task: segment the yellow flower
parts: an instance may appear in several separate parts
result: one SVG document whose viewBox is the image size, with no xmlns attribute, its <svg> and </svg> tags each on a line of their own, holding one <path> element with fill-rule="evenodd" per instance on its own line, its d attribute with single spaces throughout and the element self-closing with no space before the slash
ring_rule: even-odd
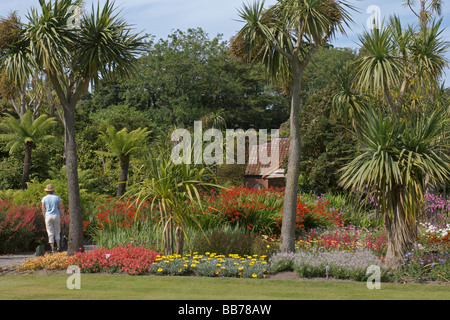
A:
<svg viewBox="0 0 450 320">
<path fill-rule="evenodd" d="M 161 268 L 160 268 L 156 271 L 161 272 L 164 270 Z"/>
<path fill-rule="evenodd" d="M 257 277 L 257 274 L 253 273 L 255 274 L 252 274 L 252 277 L 255 278 Z"/>
<path fill-rule="evenodd" d="M 191 264 L 191 267 L 196 267 L 196 264 Z"/>
</svg>

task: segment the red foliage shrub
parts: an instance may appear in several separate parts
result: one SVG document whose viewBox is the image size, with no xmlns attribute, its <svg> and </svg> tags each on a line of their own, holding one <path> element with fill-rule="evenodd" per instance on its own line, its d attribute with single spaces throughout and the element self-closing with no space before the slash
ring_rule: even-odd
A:
<svg viewBox="0 0 450 320">
<path fill-rule="evenodd" d="M 77 254 L 69 258 L 71 263 L 80 267 L 81 271 L 86 273 L 103 272 L 115 273 L 116 272 L 122 272 L 134 275 L 148 274 L 150 266 L 155 260 L 160 253 L 143 247 L 129 246 L 121 246 L 109 249 L 102 248 Z"/>
<path fill-rule="evenodd" d="M 46 235 L 45 221 L 40 208 L 38 206 L 16 205 L 12 202 L 6 199 L 0 201 L 0 254 L 10 253 L 14 253 L 22 251 L 34 250 L 36 246 L 39 242 L 43 241 Z"/>
</svg>

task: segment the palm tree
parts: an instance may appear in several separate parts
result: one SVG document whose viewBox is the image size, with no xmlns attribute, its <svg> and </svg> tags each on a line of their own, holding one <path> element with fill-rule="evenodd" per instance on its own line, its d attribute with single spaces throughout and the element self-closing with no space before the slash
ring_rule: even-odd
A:
<svg viewBox="0 0 450 320">
<path fill-rule="evenodd" d="M 183 228 L 191 221 L 195 221 L 195 217 L 193 217 L 193 204 L 202 209 L 200 194 L 200 188 L 211 187 L 218 187 L 212 183 L 214 179 L 213 174 L 210 168 L 206 166 L 200 166 L 193 164 L 176 164 L 172 161 L 170 149 L 162 143 L 161 145 L 150 150 L 146 163 L 143 169 L 145 178 L 143 181 L 132 186 L 135 191 L 136 199 L 141 203 L 151 198 L 151 209 L 155 208 L 160 212 L 165 255 L 170 255 L 174 253 L 174 243 L 176 246 L 176 253 L 181 255 L 183 250 L 183 246 L 185 235 Z"/>
<path fill-rule="evenodd" d="M 111 152 L 107 155 L 114 155 L 119 157 L 120 163 L 120 172 L 117 193 L 117 197 L 122 197 L 125 193 L 131 156 L 141 149 L 146 142 L 150 132 L 145 128 L 139 128 L 129 133 L 127 128 L 117 131 L 114 126 L 109 126 L 103 136 L 107 145 Z"/>
<path fill-rule="evenodd" d="M 363 107 L 367 103 L 362 95 L 353 88 L 353 81 L 356 74 L 351 70 L 350 66 L 343 66 L 336 77 L 336 90 L 333 96 L 332 102 L 333 112 L 338 116 L 342 117 L 346 126 L 351 119 L 353 129 L 356 130 L 356 119 L 362 111 Z"/>
<path fill-rule="evenodd" d="M 376 111 L 372 108 L 364 114 L 358 124 L 358 130 L 356 134 L 360 147 L 360 155 L 343 168 L 343 174 L 340 182 L 343 187 L 356 192 L 363 192 L 368 190 L 377 197 L 380 205 L 380 211 L 383 216 L 388 237 L 388 248 L 386 258 L 386 263 L 391 266 L 396 267 L 402 264 L 404 255 L 411 249 L 415 242 L 417 233 L 417 227 L 416 223 L 423 200 L 423 183 L 426 175 L 438 182 L 446 181 L 450 176 L 450 167 L 448 147 L 449 120 L 444 112 L 434 112 L 428 117 L 417 116 L 404 121 L 393 118 L 380 111 Z"/>
<path fill-rule="evenodd" d="M 443 1 L 441 0 L 420 0 L 420 11 L 418 12 L 412 8 L 416 5 L 416 0 L 404 0 L 404 6 L 409 7 L 412 12 L 419 18 L 420 23 L 422 27 L 426 27 L 431 17 L 435 11 L 438 15 L 442 15 L 442 11 Z"/>
<path fill-rule="evenodd" d="M 430 27 L 420 27 L 418 32 L 411 26 L 403 27 L 398 17 L 394 16 L 389 19 L 389 25 L 382 25 L 379 29 L 375 28 L 370 31 L 366 31 L 359 37 L 363 48 L 361 57 L 355 62 L 354 70 L 356 70 L 355 83 L 361 91 L 372 94 L 385 104 L 395 117 L 400 118 L 408 95 L 412 95 L 416 92 L 423 96 L 439 89 L 438 83 L 448 62 L 445 56 L 445 52 L 448 46 L 442 39 L 442 32 L 440 28 L 442 20 L 433 22 Z"/>
<path fill-rule="evenodd" d="M 51 1 L 40 0 L 40 13 L 33 7 L 27 17 L 28 21 L 24 26 L 20 58 L 30 60 L 32 65 L 36 67 L 48 77 L 60 101 L 64 114 L 66 157 L 68 180 L 70 227 L 68 253 L 70 255 L 83 250 L 83 231 L 77 168 L 77 152 L 75 134 L 75 118 L 76 106 L 82 95 L 86 93 L 91 82 L 95 81 L 100 77 L 104 79 L 114 76 L 124 76 L 133 71 L 133 62 L 143 46 L 142 37 L 132 33 L 129 26 L 115 13 L 114 4 L 107 0 L 103 8 L 93 6 L 91 14 L 83 13 L 78 27 L 73 26 L 73 6 L 82 7 L 83 0 L 65 0 Z M 17 69 L 15 64 L 10 61 L 5 67 L 9 74 L 19 83 L 23 83 L 23 78 L 28 76 L 27 72 Z"/>
<path fill-rule="evenodd" d="M 15 11 L 5 18 L 0 18 L 0 65 L 15 66 L 7 70 L 2 66 L 0 70 L 0 95 L 12 104 L 19 117 L 23 116 L 27 110 L 33 109 L 33 120 L 39 115 L 40 109 L 43 103 L 44 93 L 44 89 L 42 73 L 37 72 L 30 61 L 26 57 L 29 52 L 25 48 L 29 42 L 23 36 L 24 31 L 21 27 L 20 19 Z M 15 77 L 8 72 L 21 73 L 20 81 L 12 81 Z"/>
<path fill-rule="evenodd" d="M 330 0 L 280 0 L 276 4 L 267 9 L 264 8 L 264 1 L 256 2 L 252 5 L 246 5 L 239 11 L 239 15 L 245 24 L 233 39 L 231 53 L 248 61 L 254 61 L 263 63 L 274 81 L 285 86 L 292 97 L 290 116 L 290 147 L 286 183 L 281 243 L 280 249 L 284 252 L 293 252 L 295 248 L 295 228 L 297 195 L 301 147 L 301 140 L 299 126 L 299 119 L 302 106 L 301 94 L 303 73 L 311 58 L 319 48 L 327 43 L 337 31 L 344 33 L 344 26 L 351 21 L 347 9 L 352 8 L 346 1 Z"/>
<path fill-rule="evenodd" d="M 365 31 L 360 38 L 362 45 L 364 54 L 359 59 L 355 68 L 357 71 L 355 79 L 359 88 L 364 91 L 372 92 L 377 96 L 384 96 L 387 107 L 391 110 L 394 115 L 398 116 L 400 112 L 398 104 L 394 103 L 390 90 L 400 85 L 402 69 L 400 58 L 393 53 L 393 45 L 391 29 L 383 25 L 379 28 L 374 28 L 370 31 Z"/>
<path fill-rule="evenodd" d="M 49 118 L 45 115 L 41 115 L 37 119 L 33 120 L 33 114 L 32 110 L 29 110 L 19 119 L 7 114 L 5 121 L 1 123 L 1 128 L 8 133 L 0 134 L 0 140 L 7 142 L 6 148 L 9 149 L 10 154 L 11 154 L 23 148 L 25 152 L 22 178 L 21 183 L 21 188 L 26 190 L 29 178 L 32 160 L 32 150 L 38 143 L 47 143 L 54 139 L 54 136 L 47 133 L 57 121 L 53 118 Z"/>
</svg>

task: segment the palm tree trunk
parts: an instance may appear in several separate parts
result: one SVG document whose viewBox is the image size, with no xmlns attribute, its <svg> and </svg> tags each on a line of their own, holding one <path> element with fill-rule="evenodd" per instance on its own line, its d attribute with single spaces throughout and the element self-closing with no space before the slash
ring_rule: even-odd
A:
<svg viewBox="0 0 450 320">
<path fill-rule="evenodd" d="M 302 74 L 299 63 L 297 61 L 293 61 L 292 66 L 293 71 L 292 94 L 290 120 L 290 143 L 286 182 L 283 216 L 281 234 L 281 241 L 280 248 L 281 252 L 295 252 L 295 233 L 296 219 L 297 199 L 298 183 L 300 167 L 300 159 L 302 143 L 300 134 L 299 121 L 302 103 L 300 95 L 301 87 L 301 78 Z"/>
<path fill-rule="evenodd" d="M 385 227 L 388 239 L 388 247 L 386 255 L 386 265 L 392 268 L 399 268 L 404 262 L 404 257 L 406 253 L 410 252 L 415 242 L 417 234 L 417 226 L 415 221 L 408 221 L 405 216 L 404 210 L 399 200 L 397 200 L 392 215 L 385 214 Z"/>
<path fill-rule="evenodd" d="M 178 226 L 179 227 L 176 227 L 175 235 L 176 253 L 177 255 L 181 255 L 183 254 L 184 240 L 184 232 L 182 227 Z"/>
<path fill-rule="evenodd" d="M 172 231 L 170 218 L 167 213 L 167 208 L 163 209 L 160 200 L 158 200 L 158 204 L 161 218 L 162 229 L 163 239 L 164 253 L 166 256 L 174 254 L 173 253 L 173 247 L 172 243 L 171 238 Z"/>
<path fill-rule="evenodd" d="M 27 142 L 25 145 L 25 151 L 24 162 L 22 178 L 21 183 L 21 189 L 27 189 L 27 182 L 29 181 L 29 177 L 31 168 L 31 159 L 32 149 L 33 145 L 32 142 Z"/>
<path fill-rule="evenodd" d="M 117 193 L 117 197 L 122 197 L 125 193 L 127 180 L 129 168 L 130 160 L 130 156 L 128 155 L 120 155 L 120 165 L 121 169 L 120 171 L 118 188 Z"/>
<path fill-rule="evenodd" d="M 75 135 L 75 106 L 69 106 L 64 108 L 64 117 L 67 137 L 66 142 L 66 165 L 68 181 L 69 213 L 69 230 L 68 253 L 69 257 L 77 252 L 83 252 L 84 250 L 83 229 L 81 211 L 81 206 L 77 166 L 77 155 Z"/>
</svg>

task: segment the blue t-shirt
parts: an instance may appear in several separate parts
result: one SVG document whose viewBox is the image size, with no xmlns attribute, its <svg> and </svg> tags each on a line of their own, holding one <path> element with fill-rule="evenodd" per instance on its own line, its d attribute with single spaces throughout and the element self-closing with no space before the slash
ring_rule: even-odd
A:
<svg viewBox="0 0 450 320">
<path fill-rule="evenodd" d="M 61 200 L 62 200 L 59 196 L 51 194 L 47 194 L 42 200 L 42 203 L 45 205 L 46 209 L 46 214 L 49 215 L 54 215 L 59 214 L 58 205 Z"/>
</svg>

